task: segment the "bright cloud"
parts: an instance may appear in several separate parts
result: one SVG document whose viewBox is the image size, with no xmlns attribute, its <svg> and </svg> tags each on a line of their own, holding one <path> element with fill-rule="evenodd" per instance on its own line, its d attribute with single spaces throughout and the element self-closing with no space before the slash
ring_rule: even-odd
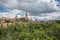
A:
<svg viewBox="0 0 60 40">
<path fill-rule="evenodd" d="M 15 16 L 15 14 L 10 14 L 10 12 L 1 12 L 0 15 L 0 17 L 12 18 L 16 17 Z"/>
<path fill-rule="evenodd" d="M 0 0 L 0 4 L 7 9 L 11 10 L 12 9 L 20 9 L 21 10 L 30 12 L 32 14 L 36 15 L 38 12 L 38 14 L 42 13 L 46 13 L 49 12 L 47 13 L 58 11 L 56 10 L 60 10 L 58 6 L 57 6 L 59 2 L 58 2 L 54 0 Z"/>
<path fill-rule="evenodd" d="M 8 12 L 0 12 L 0 17 L 12 18 L 16 18 L 14 17 L 19 14 L 24 13 L 24 11 L 15 9 L 16 10 L 11 10 Z"/>
</svg>

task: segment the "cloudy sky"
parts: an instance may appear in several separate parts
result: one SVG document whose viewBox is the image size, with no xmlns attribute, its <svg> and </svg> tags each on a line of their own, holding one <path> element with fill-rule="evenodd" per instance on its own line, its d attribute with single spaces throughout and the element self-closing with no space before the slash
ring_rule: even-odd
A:
<svg viewBox="0 0 60 40">
<path fill-rule="evenodd" d="M 20 17 L 23 16 L 27 11 L 33 19 L 42 20 L 60 20 L 60 0 L 0 0 L 0 17 L 5 17 L 14 18 L 17 13 L 19 18 Z"/>
</svg>

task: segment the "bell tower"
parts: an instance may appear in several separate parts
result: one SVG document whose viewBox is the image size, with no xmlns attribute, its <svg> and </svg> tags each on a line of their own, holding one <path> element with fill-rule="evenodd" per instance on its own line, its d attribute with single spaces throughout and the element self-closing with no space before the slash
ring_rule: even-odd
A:
<svg viewBox="0 0 60 40">
<path fill-rule="evenodd" d="M 26 11 L 25 17 L 28 18 L 29 16 L 29 15 Z"/>
<path fill-rule="evenodd" d="M 15 17 L 16 19 L 17 17 L 17 13 Z"/>
<path fill-rule="evenodd" d="M 28 16 L 29 18 L 29 16 L 27 12 L 26 12 L 25 16 L 25 20 L 29 20 Z"/>
<path fill-rule="evenodd" d="M 17 21 L 17 13 L 15 16 L 15 21 Z"/>
</svg>

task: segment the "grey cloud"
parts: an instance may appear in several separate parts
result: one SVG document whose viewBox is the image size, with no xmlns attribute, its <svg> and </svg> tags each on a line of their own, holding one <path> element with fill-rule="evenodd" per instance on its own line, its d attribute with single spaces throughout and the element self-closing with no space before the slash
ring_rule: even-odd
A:
<svg viewBox="0 0 60 40">
<path fill-rule="evenodd" d="M 57 5 L 57 1 L 54 0 L 50 2 L 47 2 L 48 0 L 47 1 L 43 0 L 0 0 L 0 6 L 1 6 L 9 10 L 19 9 L 20 10 L 26 11 L 30 13 L 32 14 L 30 15 L 38 15 L 42 13 L 50 13 L 58 11 L 60 9 Z M 45 2 L 44 3 L 44 1 L 45 1 Z"/>
<path fill-rule="evenodd" d="M 34 3 L 38 0 L 17 0 L 20 2 L 26 2 L 30 3 Z"/>
</svg>

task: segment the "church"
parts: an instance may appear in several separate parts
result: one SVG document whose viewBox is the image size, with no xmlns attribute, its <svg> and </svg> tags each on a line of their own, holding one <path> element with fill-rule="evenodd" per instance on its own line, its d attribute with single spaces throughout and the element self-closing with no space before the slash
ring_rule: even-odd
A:
<svg viewBox="0 0 60 40">
<path fill-rule="evenodd" d="M 6 18 L 4 17 L 0 18 L 0 22 L 17 22 L 18 20 L 21 21 L 27 21 L 25 22 L 30 21 L 32 21 L 32 19 L 27 12 L 26 14 L 25 12 L 25 16 L 23 17 L 18 18 L 16 14 L 15 18 Z"/>
<path fill-rule="evenodd" d="M 20 20 L 27 21 L 32 21 L 32 19 L 27 12 L 26 14 L 25 12 L 25 16 L 20 18 Z"/>
</svg>

